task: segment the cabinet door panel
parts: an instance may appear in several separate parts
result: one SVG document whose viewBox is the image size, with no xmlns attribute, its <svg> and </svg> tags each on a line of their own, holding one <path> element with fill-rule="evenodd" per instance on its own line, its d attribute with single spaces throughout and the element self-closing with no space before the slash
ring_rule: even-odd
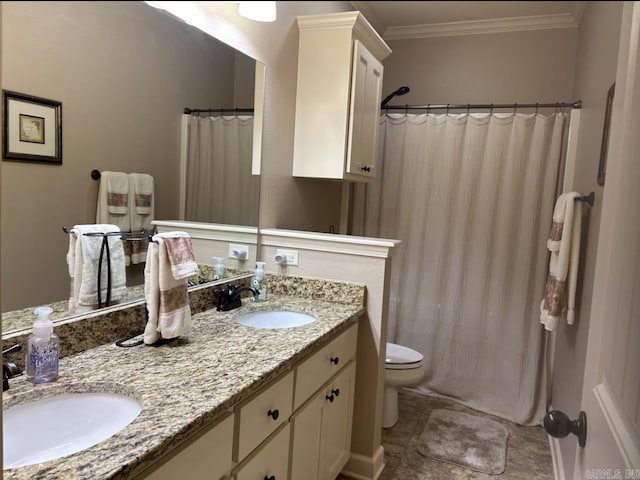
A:
<svg viewBox="0 0 640 480">
<path fill-rule="evenodd" d="M 326 479 L 334 479 L 342 469 L 348 460 L 350 453 L 353 407 L 353 392 L 355 376 L 355 362 L 351 362 L 330 384 L 325 393 L 325 401 L 322 414 L 324 455 L 324 463 L 325 471 L 321 478 Z"/>
<path fill-rule="evenodd" d="M 359 41 L 355 39 L 353 63 L 349 128 L 346 169 L 348 173 L 370 177 L 374 177 L 378 143 L 378 135 L 380 119 L 380 100 L 382 88 L 383 66 Z"/>
<path fill-rule="evenodd" d="M 292 448 L 291 471 L 291 480 L 318 480 L 319 466 L 321 451 L 321 446 L 322 412 L 325 400 L 323 396 L 317 395 L 314 399 L 297 413 L 292 420 Z"/>
</svg>

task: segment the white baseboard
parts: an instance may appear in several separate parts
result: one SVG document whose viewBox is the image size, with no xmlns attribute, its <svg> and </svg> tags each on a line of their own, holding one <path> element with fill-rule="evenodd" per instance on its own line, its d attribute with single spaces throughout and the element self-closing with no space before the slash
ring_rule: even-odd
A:
<svg viewBox="0 0 640 480">
<path fill-rule="evenodd" d="M 563 465 L 561 452 L 559 439 L 552 437 L 548 435 L 549 441 L 552 460 L 554 477 L 555 480 L 566 480 Z"/>
<path fill-rule="evenodd" d="M 381 444 L 372 457 L 356 454 L 352 452 L 347 463 L 341 472 L 342 475 L 358 480 L 377 480 L 380 476 L 384 468 L 384 449 Z"/>
</svg>

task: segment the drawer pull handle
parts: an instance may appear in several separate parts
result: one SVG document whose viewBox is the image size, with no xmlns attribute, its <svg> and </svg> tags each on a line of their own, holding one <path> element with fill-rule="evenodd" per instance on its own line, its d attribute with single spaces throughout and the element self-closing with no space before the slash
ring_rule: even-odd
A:
<svg viewBox="0 0 640 480">
<path fill-rule="evenodd" d="M 337 389 L 332 389 L 331 393 L 337 397 L 339 396 L 340 392 L 339 388 L 335 388 Z"/>
<path fill-rule="evenodd" d="M 334 394 L 332 393 L 331 395 L 327 395 L 325 398 L 331 403 L 333 403 L 334 399 Z"/>
<path fill-rule="evenodd" d="M 276 477 L 273 475 L 269 476 L 265 476 L 264 479 L 265 480 L 276 480 Z"/>
<path fill-rule="evenodd" d="M 334 364 L 334 365 L 338 365 L 339 361 L 339 357 L 331 357 L 330 360 L 330 362 Z"/>
<path fill-rule="evenodd" d="M 267 415 L 271 417 L 272 417 L 273 420 L 277 420 L 279 416 L 279 410 L 277 409 L 273 410 L 269 410 Z M 274 476 L 273 478 L 275 478 Z"/>
</svg>

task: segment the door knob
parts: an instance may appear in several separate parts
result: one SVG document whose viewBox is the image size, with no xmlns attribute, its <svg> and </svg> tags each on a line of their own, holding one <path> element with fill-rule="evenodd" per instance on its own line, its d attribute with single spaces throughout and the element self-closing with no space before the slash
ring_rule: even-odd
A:
<svg viewBox="0 0 640 480">
<path fill-rule="evenodd" d="M 587 422 L 586 413 L 583 411 L 580 412 L 578 419 L 572 421 L 564 412 L 553 410 L 546 414 L 543 421 L 546 432 L 550 435 L 556 438 L 564 438 L 570 433 L 572 433 L 578 437 L 580 447 L 584 447 L 586 443 L 587 427 Z"/>
</svg>

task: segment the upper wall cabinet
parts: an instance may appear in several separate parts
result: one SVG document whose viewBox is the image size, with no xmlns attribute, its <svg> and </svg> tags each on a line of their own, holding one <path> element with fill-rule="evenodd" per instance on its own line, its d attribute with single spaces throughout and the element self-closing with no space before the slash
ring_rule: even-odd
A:
<svg viewBox="0 0 640 480">
<path fill-rule="evenodd" d="M 300 31 L 295 126 L 293 176 L 354 181 L 370 181 L 376 174 L 376 164 L 383 70 L 381 62 L 392 52 L 359 11 L 341 13 L 298 17 L 298 26 Z"/>
</svg>

